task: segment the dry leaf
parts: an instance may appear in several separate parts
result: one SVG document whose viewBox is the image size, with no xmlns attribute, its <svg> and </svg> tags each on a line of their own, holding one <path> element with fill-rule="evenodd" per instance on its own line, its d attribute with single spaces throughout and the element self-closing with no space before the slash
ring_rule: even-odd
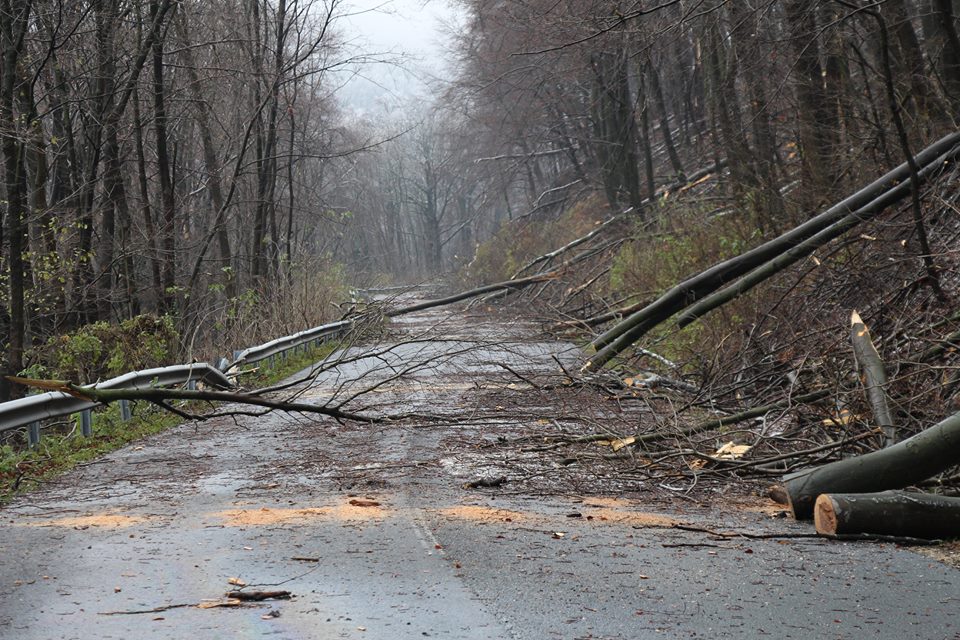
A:
<svg viewBox="0 0 960 640">
<path fill-rule="evenodd" d="M 619 439 L 612 440 L 610 443 L 611 449 L 615 452 L 621 449 L 634 443 L 636 439 L 633 435 L 628 437 Z"/>
<path fill-rule="evenodd" d="M 248 585 L 243 580 L 238 577 L 231 577 L 227 579 L 228 584 L 234 585 L 240 587 L 244 587 Z"/>
</svg>

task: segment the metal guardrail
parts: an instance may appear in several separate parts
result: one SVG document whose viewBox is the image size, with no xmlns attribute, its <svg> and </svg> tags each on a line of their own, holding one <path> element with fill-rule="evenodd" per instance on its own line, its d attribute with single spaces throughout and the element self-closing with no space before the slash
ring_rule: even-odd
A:
<svg viewBox="0 0 960 640">
<path fill-rule="evenodd" d="M 98 406 L 98 404 L 60 392 L 48 392 L 26 397 L 0 404 L 0 432 L 39 422 L 43 420 L 88 411 Z M 204 363 L 186 364 L 131 372 L 91 386 L 96 388 L 107 389 L 127 388 L 132 389 L 195 383 L 200 382 L 223 389 L 228 389 L 234 386 L 224 374 L 216 368 Z"/>
<path fill-rule="evenodd" d="M 296 348 L 346 333 L 352 326 L 352 320 L 344 320 L 334 323 L 323 325 L 237 352 L 232 363 L 223 358 L 218 368 L 205 363 L 177 365 L 132 372 L 92 385 L 102 389 L 138 389 L 164 386 L 185 385 L 192 386 L 199 382 L 222 389 L 229 389 L 235 386 L 225 372 L 243 365 L 258 362 Z M 57 391 L 38 394 L 0 404 L 0 433 L 28 425 L 28 441 L 32 447 L 40 441 L 40 423 L 45 420 L 79 413 L 82 433 L 86 436 L 92 435 L 92 410 L 101 405 Z M 120 400 L 121 418 L 127 420 L 131 417 L 129 402 Z"/>
<path fill-rule="evenodd" d="M 229 365 L 228 370 L 247 364 L 252 364 L 301 346 L 332 336 L 340 336 L 352 327 L 353 320 L 343 320 L 338 322 L 320 326 L 288 336 L 276 339 L 258 346 L 248 348 L 235 354 L 234 361 Z"/>
</svg>

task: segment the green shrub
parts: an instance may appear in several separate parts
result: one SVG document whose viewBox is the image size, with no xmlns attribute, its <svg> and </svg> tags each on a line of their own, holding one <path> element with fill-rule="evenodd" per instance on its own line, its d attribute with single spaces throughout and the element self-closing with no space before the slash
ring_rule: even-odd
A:
<svg viewBox="0 0 960 640">
<path fill-rule="evenodd" d="M 31 376 L 70 380 L 74 382 L 87 383 L 119 375 L 131 371 L 173 364 L 176 360 L 180 344 L 180 339 L 171 316 L 140 315 L 117 324 L 99 322 L 84 326 L 72 333 L 53 337 L 44 345 L 31 351 L 28 357 L 31 364 L 24 373 Z"/>
</svg>

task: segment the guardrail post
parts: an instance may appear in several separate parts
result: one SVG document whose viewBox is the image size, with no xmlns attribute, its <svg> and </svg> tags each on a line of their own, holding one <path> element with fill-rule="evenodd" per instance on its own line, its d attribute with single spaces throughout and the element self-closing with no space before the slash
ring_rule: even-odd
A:
<svg viewBox="0 0 960 640">
<path fill-rule="evenodd" d="M 197 386 L 197 383 L 195 379 L 191 378 L 192 379 L 188 380 L 186 386 L 187 390 L 192 390 L 190 391 L 196 390 Z"/>
<path fill-rule="evenodd" d="M 35 447 L 39 444 L 40 440 L 40 422 L 31 422 L 28 426 L 28 446 L 31 448 Z"/>
<path fill-rule="evenodd" d="M 233 350 L 233 360 L 235 361 L 239 359 L 240 355 L 242 352 L 242 350 Z"/>
<path fill-rule="evenodd" d="M 224 357 L 220 357 L 216 364 L 216 368 L 221 372 L 225 372 L 230 362 Z"/>
<path fill-rule="evenodd" d="M 92 437 L 92 410 L 88 409 L 80 412 L 80 424 L 81 432 L 84 437 Z"/>
<path fill-rule="evenodd" d="M 130 420 L 132 416 L 130 401 L 126 399 L 121 399 L 119 402 L 119 406 L 120 410 L 121 420 L 125 422 Z"/>
</svg>

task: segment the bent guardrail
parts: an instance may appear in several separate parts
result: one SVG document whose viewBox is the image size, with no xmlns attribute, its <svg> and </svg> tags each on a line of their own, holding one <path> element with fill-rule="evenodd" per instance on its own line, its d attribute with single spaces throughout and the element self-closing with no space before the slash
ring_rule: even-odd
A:
<svg viewBox="0 0 960 640">
<path fill-rule="evenodd" d="M 119 388 L 134 389 L 158 386 L 191 385 L 199 382 L 222 389 L 229 389 L 234 387 L 226 372 L 247 364 L 253 364 L 297 348 L 343 335 L 353 327 L 353 320 L 343 320 L 312 328 L 237 352 L 232 362 L 222 357 L 218 368 L 205 363 L 175 365 L 132 372 L 92 385 L 101 389 Z M 29 396 L 0 404 L 0 433 L 27 426 L 29 446 L 36 446 L 40 437 L 40 425 L 42 421 L 79 413 L 81 430 L 84 436 L 92 435 L 92 409 L 102 405 L 60 392 L 53 391 Z M 121 418 L 127 421 L 130 417 L 130 403 L 122 399 L 120 403 Z"/>
<path fill-rule="evenodd" d="M 100 405 L 65 393 L 55 391 L 30 396 L 0 404 L 0 433 L 23 426 L 29 426 L 28 441 L 33 446 L 39 441 L 39 426 L 41 421 L 73 414 L 81 414 L 81 428 L 84 435 L 90 436 L 90 411 Z M 111 389 L 123 388 L 134 389 L 185 384 L 190 385 L 199 382 L 222 389 L 228 389 L 234 386 L 223 372 L 206 363 L 183 364 L 131 372 L 93 385 L 94 388 Z M 121 408 L 122 413 L 127 413 L 127 408 Z"/>
</svg>

